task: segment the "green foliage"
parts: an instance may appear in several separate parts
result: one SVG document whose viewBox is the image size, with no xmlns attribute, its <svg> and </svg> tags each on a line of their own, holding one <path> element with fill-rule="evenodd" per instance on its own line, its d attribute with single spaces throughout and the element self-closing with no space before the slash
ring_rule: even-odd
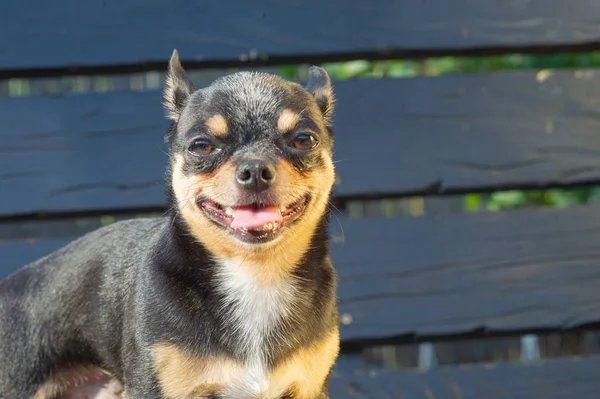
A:
<svg viewBox="0 0 600 399">
<path fill-rule="evenodd" d="M 544 202 L 539 199 L 544 196 L 537 193 L 539 192 L 530 193 L 522 191 L 513 191 L 496 192 L 492 194 L 487 202 L 486 207 L 488 211 L 497 211 L 503 209 L 509 209 L 523 207 L 530 201 L 530 197 L 534 197 L 533 201 L 537 203 Z"/>
<path fill-rule="evenodd" d="M 100 221 L 100 225 L 102 226 L 106 226 L 111 224 L 115 222 L 115 218 L 114 217 L 109 215 L 104 215 L 106 216 L 101 216 Z"/>
<path fill-rule="evenodd" d="M 600 203 L 600 187 L 583 187 L 585 188 L 563 189 L 537 190 L 516 190 L 495 192 L 490 194 L 467 194 L 464 199 L 465 209 L 469 212 L 473 212 L 483 210 L 492 211 L 496 211 L 536 206 L 551 207 L 564 207 L 581 204 L 592 203 Z"/>
<path fill-rule="evenodd" d="M 465 210 L 468 212 L 472 212 L 479 211 L 482 207 L 482 201 L 483 203 L 482 195 L 478 194 L 467 194 L 464 199 L 465 203 Z"/>
<path fill-rule="evenodd" d="M 94 91 L 99 92 L 104 92 L 109 90 L 110 88 L 110 80 L 105 76 L 98 76 L 94 78 Z"/>
<path fill-rule="evenodd" d="M 292 80 L 299 80 L 298 78 L 299 73 L 298 72 L 301 67 L 300 67 L 296 65 L 291 65 L 293 66 L 281 66 L 277 68 L 277 73 L 284 78 Z"/>
<path fill-rule="evenodd" d="M 533 55 L 523 54 L 512 54 L 481 57 L 444 57 L 421 60 L 392 60 L 376 61 L 356 60 L 344 62 L 322 64 L 333 80 L 342 80 L 358 78 L 380 78 L 385 77 L 394 78 L 416 76 L 420 75 L 431 76 L 456 73 L 470 73 L 493 72 L 506 70 L 542 69 L 581 68 L 591 68 L 600 67 L 600 52 L 592 52 L 588 53 L 568 53 Z M 287 78 L 299 80 L 305 67 L 294 65 L 278 67 L 278 73 Z"/>
<path fill-rule="evenodd" d="M 30 92 L 29 81 L 25 79 L 15 79 L 17 78 L 8 80 L 8 94 L 13 97 L 27 96 Z"/>
</svg>

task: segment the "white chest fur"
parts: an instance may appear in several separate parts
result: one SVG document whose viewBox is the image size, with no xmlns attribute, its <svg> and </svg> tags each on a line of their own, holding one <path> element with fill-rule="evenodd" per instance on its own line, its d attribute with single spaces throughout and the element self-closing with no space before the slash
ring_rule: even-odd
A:
<svg viewBox="0 0 600 399">
<path fill-rule="evenodd" d="M 246 264 L 242 259 L 221 261 L 221 267 L 218 273 L 219 289 L 224 297 L 224 312 L 229 312 L 228 317 L 231 324 L 231 328 L 240 339 L 244 351 L 247 355 L 245 372 L 240 376 L 239 387 L 231 387 L 236 391 L 243 391 L 247 394 L 251 392 L 257 394 L 270 390 L 268 383 L 268 372 L 265 360 L 265 344 L 269 339 L 273 339 L 276 327 L 288 317 L 293 317 L 293 306 L 296 289 L 292 281 L 286 280 L 281 280 L 274 282 L 266 282 L 259 278 L 260 269 L 261 265 Z"/>
<path fill-rule="evenodd" d="M 280 344 L 286 345 L 285 337 L 275 337 L 282 322 L 298 317 L 297 306 L 301 300 L 298 287 L 288 279 L 265 279 L 261 272 L 260 265 L 245 264 L 241 261 L 222 261 L 219 266 L 217 276 L 217 285 L 224 299 L 223 312 L 231 330 L 243 346 L 243 359 L 239 361 L 227 356 L 210 358 L 204 358 L 188 352 L 174 344 L 164 342 L 155 346 L 155 365 L 159 380 L 167 398 L 178 399 L 207 396 L 216 391 L 221 397 L 229 399 L 279 399 L 288 389 L 293 389 L 300 399 L 313 399 L 318 395 L 339 351 L 339 331 L 335 328 L 310 345 L 297 348 L 273 370 L 269 369 L 265 360 L 269 340 L 277 338 Z"/>
</svg>

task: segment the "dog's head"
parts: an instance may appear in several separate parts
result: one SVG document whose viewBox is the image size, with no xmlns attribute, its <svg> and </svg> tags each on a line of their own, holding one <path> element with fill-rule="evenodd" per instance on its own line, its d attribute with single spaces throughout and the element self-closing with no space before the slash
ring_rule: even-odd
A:
<svg viewBox="0 0 600 399">
<path fill-rule="evenodd" d="M 195 238 L 216 254 L 227 256 L 244 251 L 268 250 L 278 246 L 307 245 L 319 222 L 325 215 L 334 178 L 331 124 L 334 100 L 329 77 L 323 69 L 311 66 L 306 87 L 269 74 L 242 72 L 220 78 L 207 87 L 197 91 L 181 65 L 175 51 L 170 64 L 164 96 L 168 117 L 173 121 L 168 137 L 171 160 L 171 182 L 176 208 Z"/>
</svg>

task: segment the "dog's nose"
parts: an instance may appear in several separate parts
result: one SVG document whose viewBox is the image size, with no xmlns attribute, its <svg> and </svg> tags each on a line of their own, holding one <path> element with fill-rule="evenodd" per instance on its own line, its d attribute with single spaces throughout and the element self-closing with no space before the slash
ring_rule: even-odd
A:
<svg viewBox="0 0 600 399">
<path fill-rule="evenodd" d="M 275 167 L 271 164 L 263 160 L 246 160 L 238 165 L 236 173 L 236 178 L 239 185 L 246 189 L 261 191 L 270 187 L 274 182 L 276 175 Z"/>
</svg>

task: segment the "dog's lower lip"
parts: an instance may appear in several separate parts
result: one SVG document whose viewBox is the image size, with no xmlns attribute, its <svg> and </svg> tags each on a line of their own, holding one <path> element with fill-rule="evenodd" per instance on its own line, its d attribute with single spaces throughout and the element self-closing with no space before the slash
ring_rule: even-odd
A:
<svg viewBox="0 0 600 399">
<path fill-rule="evenodd" d="M 305 195 L 283 209 L 279 208 L 280 216 L 278 220 L 261 225 L 256 228 L 235 227 L 231 227 L 235 214 L 236 210 L 251 208 L 274 208 L 274 206 L 270 206 L 254 204 L 234 206 L 226 206 L 217 203 L 209 199 L 201 198 L 197 201 L 198 206 L 208 217 L 212 222 L 229 231 L 235 236 L 243 241 L 256 243 L 269 241 L 275 238 L 281 231 L 286 226 L 298 219 L 304 211 L 310 200 L 310 195 Z"/>
</svg>

